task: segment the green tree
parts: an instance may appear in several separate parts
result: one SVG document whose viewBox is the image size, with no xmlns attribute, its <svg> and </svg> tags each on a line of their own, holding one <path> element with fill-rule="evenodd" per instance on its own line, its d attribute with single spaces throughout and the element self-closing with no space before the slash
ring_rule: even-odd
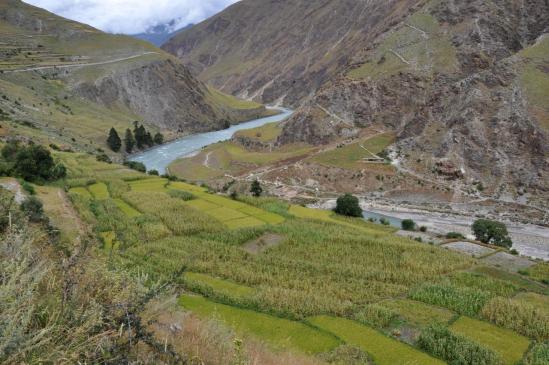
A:
<svg viewBox="0 0 549 365">
<path fill-rule="evenodd" d="M 411 219 L 403 219 L 401 223 L 402 229 L 408 231 L 414 231 L 416 226 L 415 222 Z"/>
<path fill-rule="evenodd" d="M 496 221 L 484 219 L 477 219 L 472 226 L 472 230 L 477 240 L 487 244 L 491 244 L 499 246 L 504 247 L 510 248 L 512 245 L 512 241 L 509 235 L 506 227 L 503 223 Z"/>
<path fill-rule="evenodd" d="M 126 130 L 125 137 L 125 144 L 126 152 L 128 153 L 132 153 L 133 149 L 135 146 L 136 142 L 132 132 L 129 128 Z"/>
<path fill-rule="evenodd" d="M 33 145 L 35 144 L 25 147 L 21 147 L 15 156 L 15 170 L 17 175 L 29 181 L 36 181 L 53 180 L 65 177 L 66 175 L 66 168 L 61 164 L 56 164 L 51 155 L 50 151 L 41 145 Z"/>
<path fill-rule="evenodd" d="M 154 143 L 159 145 L 164 143 L 164 136 L 159 132 L 155 134 L 154 139 Z"/>
<path fill-rule="evenodd" d="M 262 188 L 260 183 L 258 180 L 254 180 L 251 185 L 250 191 L 254 197 L 260 197 L 263 192 L 263 188 Z"/>
<path fill-rule="evenodd" d="M 362 217 L 362 210 L 360 207 L 358 198 L 350 194 L 346 194 L 341 196 L 337 199 L 336 208 L 333 210 L 338 214 L 353 217 Z"/>
<path fill-rule="evenodd" d="M 107 143 L 110 149 L 115 152 L 119 152 L 122 144 L 122 142 L 116 130 L 112 127 L 109 132 L 109 135 L 107 139 Z"/>
<path fill-rule="evenodd" d="M 152 147 L 154 145 L 154 141 L 152 136 L 151 136 L 150 132 L 146 131 L 144 138 L 144 144 L 150 147 Z"/>
</svg>

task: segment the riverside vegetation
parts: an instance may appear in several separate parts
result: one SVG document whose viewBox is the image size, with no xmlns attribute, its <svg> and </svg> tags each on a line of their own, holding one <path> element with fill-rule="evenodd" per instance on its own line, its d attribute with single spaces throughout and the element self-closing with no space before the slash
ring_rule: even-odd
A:
<svg viewBox="0 0 549 365">
<path fill-rule="evenodd" d="M 463 255 L 394 235 L 391 227 L 293 205 L 270 197 L 222 196 L 201 187 L 170 178 L 151 176 L 114 164 L 103 163 L 86 154 L 54 152 L 54 159 L 67 167 L 67 178 L 49 184 L 56 189 L 64 188 L 83 225 L 90 230 L 90 262 L 104 262 L 107 277 L 122 275 L 142 288 L 131 294 L 146 293 L 160 286 L 179 293 L 179 310 L 189 311 L 205 322 L 213 318 L 248 343 L 263 341 L 274 351 L 291 351 L 319 363 L 344 352 L 363 353 L 368 362 L 380 364 L 410 363 L 513 364 L 522 359 L 525 364 L 541 364 L 547 361 L 547 341 L 549 337 L 549 312 L 547 308 L 547 287 L 495 268 L 484 269 L 476 260 Z M 279 238 L 273 246 L 260 247 L 269 235 Z M 251 253 L 244 248 L 251 242 L 257 242 L 259 249 Z M 509 348 L 500 333 L 515 339 Z M 44 196 L 38 194 L 45 202 L 45 212 L 52 210 Z M 71 247 L 69 240 L 59 245 L 66 250 Z M 191 354 L 200 352 L 184 346 Z M 464 332 L 459 323 L 468 323 Z"/>
</svg>

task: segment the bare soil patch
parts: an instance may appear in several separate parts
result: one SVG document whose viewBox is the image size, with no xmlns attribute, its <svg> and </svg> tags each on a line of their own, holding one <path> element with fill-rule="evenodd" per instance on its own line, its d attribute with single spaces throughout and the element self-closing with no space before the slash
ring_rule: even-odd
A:
<svg viewBox="0 0 549 365">
<path fill-rule="evenodd" d="M 536 263 L 526 258 L 516 256 L 503 252 L 496 253 L 487 257 L 482 260 L 484 263 L 504 268 L 504 269 L 515 272 L 526 269 L 534 265 Z"/>
<path fill-rule="evenodd" d="M 257 239 L 244 244 L 243 249 L 247 252 L 256 255 L 261 253 L 272 247 L 274 247 L 278 245 L 284 240 L 284 236 L 269 233 L 263 235 Z"/>
<path fill-rule="evenodd" d="M 495 252 L 496 250 L 469 242 L 463 241 L 455 242 L 445 244 L 443 247 L 469 255 L 473 257 L 479 257 L 487 255 Z"/>
</svg>

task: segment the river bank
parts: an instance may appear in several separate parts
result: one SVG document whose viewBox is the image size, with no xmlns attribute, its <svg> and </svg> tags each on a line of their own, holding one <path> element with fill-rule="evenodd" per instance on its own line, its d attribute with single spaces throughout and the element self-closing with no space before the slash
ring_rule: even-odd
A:
<svg viewBox="0 0 549 365">
<path fill-rule="evenodd" d="M 471 231 L 471 226 L 476 218 L 472 216 L 468 216 L 457 214 L 444 213 L 410 208 L 384 202 L 382 203 L 373 200 L 361 199 L 361 206 L 364 211 L 379 214 L 401 220 L 404 219 L 411 219 L 415 221 L 418 226 L 425 226 L 429 232 L 436 234 L 444 235 L 449 232 L 458 232 L 469 238 L 474 238 Z M 525 224 L 502 220 L 506 225 L 513 242 L 513 248 L 517 250 L 521 255 L 549 261 L 549 228 L 539 226 L 530 224 Z M 316 208 L 327 209 L 333 209 L 336 203 L 336 199 L 330 199 L 311 205 Z"/>
<path fill-rule="evenodd" d="M 178 159 L 189 156 L 203 148 L 211 144 L 230 139 L 234 133 L 240 130 L 255 128 L 270 123 L 279 122 L 290 116 L 293 112 L 292 110 L 283 108 L 275 108 L 282 111 L 281 113 L 266 117 L 260 118 L 234 125 L 229 128 L 222 130 L 189 135 L 139 153 L 129 157 L 128 160 L 142 163 L 146 166 L 147 170 L 156 170 L 161 174 L 166 173 L 168 166 L 173 162 Z"/>
</svg>

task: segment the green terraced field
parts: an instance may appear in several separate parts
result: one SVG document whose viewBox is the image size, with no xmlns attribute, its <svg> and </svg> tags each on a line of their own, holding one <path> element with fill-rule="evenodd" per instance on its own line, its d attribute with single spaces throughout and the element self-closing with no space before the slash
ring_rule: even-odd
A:
<svg viewBox="0 0 549 365">
<path fill-rule="evenodd" d="M 398 299 L 385 301 L 380 303 L 382 306 L 392 310 L 400 314 L 400 316 L 412 325 L 421 327 L 436 323 L 448 324 L 455 315 L 453 312 L 446 309 L 407 299 Z"/>
<path fill-rule="evenodd" d="M 373 165 L 362 161 L 365 158 L 370 158 L 375 157 L 371 154 L 377 154 L 384 150 L 388 146 L 394 142 L 394 135 L 390 133 L 387 133 L 369 138 L 363 141 L 347 145 L 343 147 L 320 153 L 311 158 L 311 161 L 328 166 L 333 166 L 351 169 L 363 169 Z M 364 148 L 365 148 L 372 153 L 368 153 Z M 391 166 L 385 166 L 389 168 Z"/>
<path fill-rule="evenodd" d="M 334 336 L 311 327 L 303 323 L 280 318 L 248 310 L 241 309 L 221 304 L 218 304 L 198 296 L 184 296 L 180 298 L 179 303 L 184 307 L 203 317 L 216 318 L 226 323 L 235 329 L 238 333 L 246 335 L 253 335 L 265 340 L 272 345 L 278 348 L 285 349 L 293 349 L 302 351 L 306 353 L 320 353 L 330 351 L 339 345 L 340 341 Z"/>
<path fill-rule="evenodd" d="M 530 342 L 527 338 L 517 334 L 512 331 L 495 326 L 491 324 L 466 317 L 461 317 L 449 327 L 454 332 L 460 334 L 494 351 L 500 355 L 508 365 L 517 364 L 522 358 L 524 354 L 529 348 Z"/>
<path fill-rule="evenodd" d="M 114 199 L 115 204 L 117 205 L 119 209 L 123 212 L 129 217 L 131 218 L 136 217 L 141 215 L 141 213 L 132 207 L 124 201 L 120 199 Z"/>
<path fill-rule="evenodd" d="M 89 186 L 88 189 L 92 195 L 95 199 L 100 200 L 108 199 L 110 196 L 107 186 L 104 183 L 100 182 Z"/>
<path fill-rule="evenodd" d="M 132 191 L 141 192 L 139 191 L 148 192 L 166 192 L 167 190 L 165 186 L 168 182 L 168 179 L 152 178 L 151 179 L 137 180 L 129 183 Z"/>
<path fill-rule="evenodd" d="M 313 325 L 321 329 L 332 333 L 347 343 L 357 346 L 369 353 L 377 364 L 382 365 L 408 365 L 412 364 L 421 365 L 441 365 L 445 362 L 432 357 L 408 345 L 392 339 L 369 327 L 347 319 L 324 316 L 317 316 L 306 320 Z"/>
<path fill-rule="evenodd" d="M 237 284 L 229 281 L 216 278 L 209 275 L 189 272 L 185 274 L 185 280 L 187 283 L 200 285 L 205 286 L 212 289 L 214 292 L 233 297 L 240 298 L 245 298 L 253 296 L 257 291 L 253 288 Z"/>
<path fill-rule="evenodd" d="M 84 187 L 74 187 L 76 188 L 72 188 L 68 191 L 71 193 L 75 193 L 83 196 L 84 197 L 92 199 L 92 196 L 88 190 Z"/>
</svg>

